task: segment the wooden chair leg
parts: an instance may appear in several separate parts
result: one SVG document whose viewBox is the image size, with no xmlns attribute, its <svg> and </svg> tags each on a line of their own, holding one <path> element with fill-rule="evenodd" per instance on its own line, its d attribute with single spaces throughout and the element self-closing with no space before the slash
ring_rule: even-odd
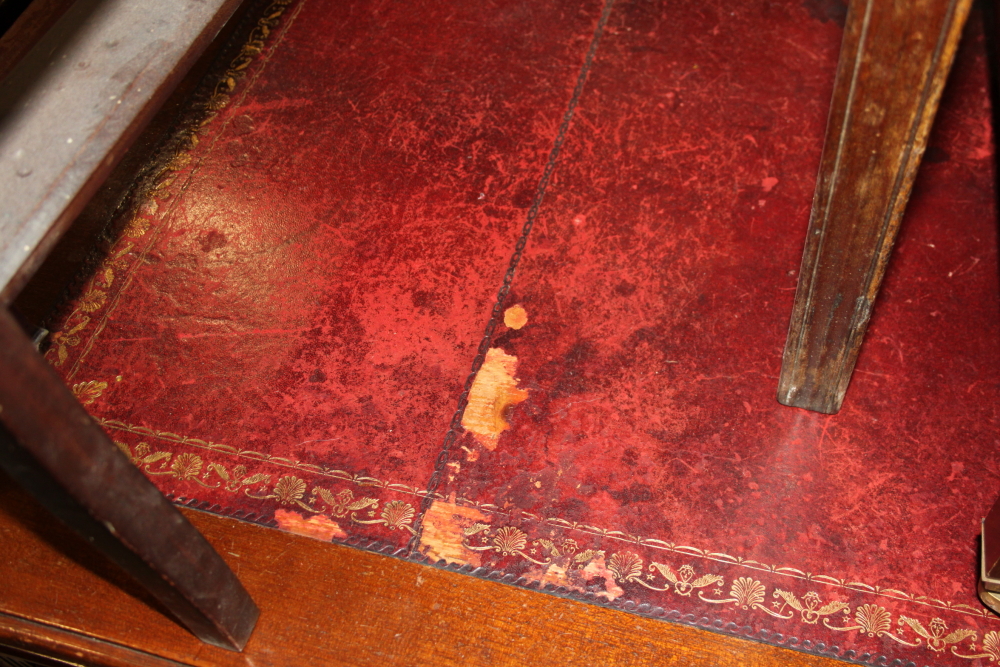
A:
<svg viewBox="0 0 1000 667">
<path fill-rule="evenodd" d="M 900 222 L 972 0 L 858 0 L 850 4 L 820 168 L 779 383 L 778 400 L 783 404 L 833 414 L 840 409 Z"/>
<path fill-rule="evenodd" d="M 258 609 L 229 567 L 194 527 L 156 489 L 101 430 L 36 350 L 7 309 L 0 309 L 0 464 L 39 501 L 134 577 L 201 640 L 224 648 L 242 650 L 259 615 Z"/>
<path fill-rule="evenodd" d="M 982 520 L 981 541 L 981 565 L 979 581 L 979 596 L 982 602 L 994 611 L 1000 614 L 1000 499 L 998 499 L 986 517 Z"/>
</svg>

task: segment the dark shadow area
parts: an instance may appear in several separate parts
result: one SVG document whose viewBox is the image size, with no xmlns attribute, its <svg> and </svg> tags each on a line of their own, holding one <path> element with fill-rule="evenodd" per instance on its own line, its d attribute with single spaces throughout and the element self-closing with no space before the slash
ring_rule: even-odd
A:
<svg viewBox="0 0 1000 667">
<path fill-rule="evenodd" d="M 7 646 L 0 647 L 0 667 L 82 667 L 82 663 L 76 662 L 69 662 L 55 658 L 46 656 L 33 652 Z"/>
<path fill-rule="evenodd" d="M 0 0 L 0 36 L 4 35 L 30 4 L 32 0 Z"/>
<path fill-rule="evenodd" d="M 994 152 L 994 166 L 995 192 L 1000 196 L 1000 156 L 997 151 L 998 143 L 997 138 L 1000 127 L 1000 36 L 996 33 L 1000 27 L 1000 16 L 998 16 L 998 0 L 979 0 L 978 4 L 982 11 L 984 30 L 984 45 L 986 49 L 992 119 L 992 132 Z M 1000 230 L 1000 201 L 998 203 L 998 230 Z"/>
</svg>

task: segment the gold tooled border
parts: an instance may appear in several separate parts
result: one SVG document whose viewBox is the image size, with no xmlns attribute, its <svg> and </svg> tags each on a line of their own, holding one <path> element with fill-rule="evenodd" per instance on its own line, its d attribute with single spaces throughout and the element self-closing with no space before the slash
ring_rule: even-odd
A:
<svg viewBox="0 0 1000 667">
<path fill-rule="evenodd" d="M 856 599 L 826 599 L 815 589 L 804 592 L 779 588 L 780 580 L 720 574 L 718 570 L 698 573 L 689 561 L 657 562 L 654 554 L 640 555 L 626 548 L 607 555 L 607 550 L 582 549 L 575 539 L 548 533 L 544 537 L 525 525 L 524 519 L 561 529 L 585 532 L 623 543 L 791 578 L 806 583 L 815 583 L 973 616 L 993 618 L 987 611 L 959 604 L 777 566 L 558 519 L 541 517 L 525 512 L 507 513 L 487 504 L 471 503 L 465 499 L 451 502 L 474 507 L 486 521 L 486 512 L 507 520 L 496 524 L 477 522 L 463 527 L 461 546 L 470 553 L 487 552 L 499 557 L 514 557 L 543 568 L 553 566 L 559 580 L 572 587 L 581 574 L 604 576 L 610 587 L 600 595 L 628 610 L 623 585 L 632 585 L 733 611 L 740 609 L 784 621 L 795 621 L 838 633 L 858 632 L 855 642 L 866 642 L 865 636 L 890 641 L 908 649 L 926 649 L 942 655 L 946 650 L 959 659 L 1000 661 L 1000 631 L 966 627 L 950 628 L 945 620 L 937 616 L 929 620 L 906 616 L 893 606 L 888 607 Z M 218 489 L 307 511 L 307 515 L 275 511 L 278 528 L 327 540 L 352 538 L 342 526 L 378 525 L 388 530 L 415 535 L 416 510 L 410 502 L 354 494 L 351 488 L 330 489 L 292 475 L 283 475 L 274 483 L 272 475 L 202 459 L 201 455 L 152 449 L 145 441 L 134 445 L 116 443 L 134 463 L 150 476 L 167 475 L 211 489 Z M 100 419 L 102 427 L 237 457 L 241 457 L 348 482 L 358 487 L 375 487 L 419 497 L 427 491 L 333 469 L 108 419 Z M 105 383 L 78 384 L 80 397 L 90 403 L 103 392 Z M 442 563 L 469 567 L 469 559 L 453 559 Z"/>
<path fill-rule="evenodd" d="M 268 464 L 283 468 L 349 482 L 361 487 L 378 488 L 422 498 L 427 497 L 429 491 L 404 484 L 383 481 L 373 477 L 354 474 L 347 471 L 310 464 L 282 457 L 278 457 L 256 451 L 242 449 L 197 438 L 189 437 L 173 433 L 130 424 L 117 420 L 97 417 L 97 421 L 104 429 L 112 429 L 146 437 L 154 438 L 176 444 L 248 459 L 255 462 Z M 444 500 L 443 496 L 435 494 L 434 499 Z"/>
<path fill-rule="evenodd" d="M 488 513 L 507 522 L 517 519 L 526 519 L 538 525 L 580 532 L 621 543 L 697 558 L 812 583 L 817 583 L 853 592 L 879 596 L 906 603 L 930 607 L 995 621 L 1000 619 L 984 608 L 910 593 L 894 588 L 877 586 L 822 574 L 816 574 L 792 567 L 769 564 L 728 554 L 670 542 L 553 517 L 541 516 L 518 510 L 514 513 L 504 511 L 495 505 L 458 498 L 453 503 Z M 347 471 L 310 464 L 161 430 L 128 424 L 119 420 L 97 418 L 102 427 L 227 455 L 347 482 L 360 487 L 377 488 L 421 498 L 428 496 L 428 491 L 407 485 L 354 474 Z M 431 497 L 435 500 L 446 500 L 443 495 L 435 493 Z"/>
</svg>

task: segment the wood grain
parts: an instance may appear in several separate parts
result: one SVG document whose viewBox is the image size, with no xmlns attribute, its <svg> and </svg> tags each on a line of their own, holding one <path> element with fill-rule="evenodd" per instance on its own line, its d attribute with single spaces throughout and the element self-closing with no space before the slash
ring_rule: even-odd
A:
<svg viewBox="0 0 1000 667">
<path fill-rule="evenodd" d="M 850 4 L 817 185 L 779 382 L 778 399 L 783 404 L 833 414 L 840 409 L 924 149 L 930 128 L 972 0 L 868 0 Z"/>
<path fill-rule="evenodd" d="M 261 607 L 261 620 L 242 655 L 203 645 L 144 601 L 142 592 L 90 551 L 73 535 L 53 523 L 35 503 L 0 476 L 0 543 L 5 544 L 0 570 L 0 643 L 102 665 L 293 666 L 300 665 L 572 665 L 680 665 L 833 667 L 841 662 L 482 580 L 376 554 L 330 544 L 188 510 L 183 512 L 231 564 Z"/>
<path fill-rule="evenodd" d="M 1000 593 L 1000 499 L 998 499 L 982 521 L 981 546 L 981 563 L 980 582 L 989 590 L 994 593 Z"/>
</svg>

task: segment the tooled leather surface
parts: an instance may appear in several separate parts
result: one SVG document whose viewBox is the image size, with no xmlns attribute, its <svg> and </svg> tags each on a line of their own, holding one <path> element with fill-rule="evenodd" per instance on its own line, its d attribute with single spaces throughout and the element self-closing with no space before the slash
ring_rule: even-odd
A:
<svg viewBox="0 0 1000 667">
<path fill-rule="evenodd" d="M 999 624 L 976 603 L 974 588 L 978 521 L 1000 491 L 997 447 L 1000 358 L 993 172 L 981 37 L 974 26 L 961 51 L 843 411 L 832 417 L 779 406 L 774 393 L 823 135 L 841 30 L 835 5 L 756 2 L 726 9 L 700 3 L 616 2 L 504 306 L 522 305 L 528 317 L 523 328 L 500 326 L 486 344 L 516 359 L 515 384 L 528 395 L 499 415 L 510 425 L 493 441 L 460 428 L 446 460 L 437 460 L 510 259 L 602 12 L 601 3 L 476 4 L 437 2 L 385 6 L 354 2 L 336 12 L 307 0 L 289 6 L 225 106 L 208 125 L 164 188 L 142 206 L 108 263 L 70 309 L 48 355 L 110 432 L 163 490 L 197 506 L 553 592 L 864 662 L 985 665 Z"/>
</svg>

